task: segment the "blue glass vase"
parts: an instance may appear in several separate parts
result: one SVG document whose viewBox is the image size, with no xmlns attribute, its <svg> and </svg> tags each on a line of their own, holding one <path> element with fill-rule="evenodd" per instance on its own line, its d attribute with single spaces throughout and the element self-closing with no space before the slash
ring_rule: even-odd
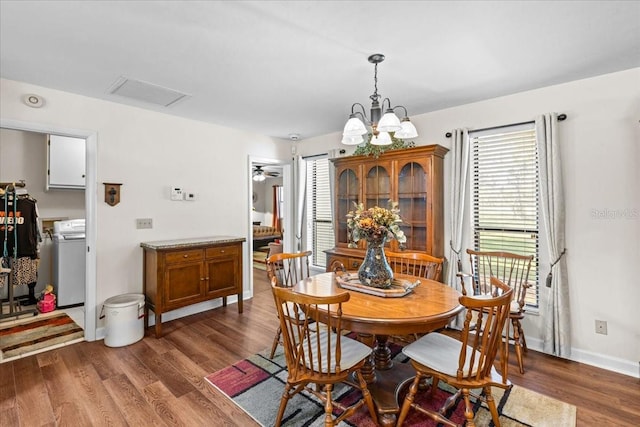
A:
<svg viewBox="0 0 640 427">
<path fill-rule="evenodd" d="M 361 284 L 372 287 L 385 289 L 391 286 L 393 278 L 393 272 L 387 261 L 384 251 L 384 247 L 386 240 L 386 234 L 381 236 L 372 236 L 367 238 L 367 247 L 364 259 L 358 271 L 358 277 Z"/>
</svg>

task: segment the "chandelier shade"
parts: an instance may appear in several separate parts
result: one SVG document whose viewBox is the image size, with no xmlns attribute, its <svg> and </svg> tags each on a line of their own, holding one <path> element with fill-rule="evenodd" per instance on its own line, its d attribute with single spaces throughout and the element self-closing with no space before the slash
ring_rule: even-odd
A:
<svg viewBox="0 0 640 427">
<path fill-rule="evenodd" d="M 387 132 L 383 131 L 373 135 L 372 136 L 370 143 L 373 145 L 388 145 L 392 144 L 392 140 L 390 134 Z"/>
<path fill-rule="evenodd" d="M 364 139 L 362 135 L 356 135 L 352 136 L 343 136 L 343 138 L 341 142 L 346 145 L 357 145 L 363 142 L 365 140 Z"/>
<path fill-rule="evenodd" d="M 388 110 L 383 116 L 379 122 L 376 128 L 380 131 L 389 132 L 394 132 L 398 131 L 402 129 L 401 123 L 397 116 L 393 112 L 392 110 Z"/>
<path fill-rule="evenodd" d="M 401 129 L 398 131 L 396 131 L 394 137 L 402 139 L 414 138 L 418 136 L 417 131 L 415 127 L 410 121 L 408 117 L 404 117 L 401 122 Z"/>
<path fill-rule="evenodd" d="M 363 135 L 368 133 L 367 129 L 363 122 L 354 114 L 352 114 L 347 122 L 344 127 L 343 136 L 358 136 Z"/>
<path fill-rule="evenodd" d="M 349 118 L 344 127 L 342 143 L 346 145 L 358 145 L 364 141 L 362 135 L 370 134 L 370 143 L 374 145 L 389 145 L 393 142 L 389 132 L 394 132 L 393 137 L 402 139 L 418 137 L 417 129 L 409 120 L 406 108 L 402 105 L 392 106 L 389 98 L 385 98 L 380 102 L 381 95 L 378 94 L 377 81 L 377 65 L 385 60 L 385 56 L 381 54 L 374 54 L 368 57 L 368 61 L 374 64 L 374 93 L 368 97 L 372 100 L 368 117 L 364 106 L 358 102 L 353 104 Z M 399 108 L 404 109 L 404 116 L 401 121 L 394 111 Z M 385 112 L 382 116 L 383 108 Z"/>
</svg>

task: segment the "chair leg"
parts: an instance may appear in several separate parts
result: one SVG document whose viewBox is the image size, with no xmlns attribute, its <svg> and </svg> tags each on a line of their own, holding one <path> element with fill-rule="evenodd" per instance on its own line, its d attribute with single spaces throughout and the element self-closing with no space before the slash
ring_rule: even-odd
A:
<svg viewBox="0 0 640 427">
<path fill-rule="evenodd" d="M 430 396 L 432 399 L 435 395 L 436 390 L 438 389 L 439 379 L 435 377 L 432 377 L 432 382 L 430 392 Z"/>
<path fill-rule="evenodd" d="M 281 329 L 279 326 L 278 328 L 272 344 L 271 352 L 269 358 L 272 359 L 274 358 L 275 352 L 280 341 L 281 333 Z"/>
<path fill-rule="evenodd" d="M 290 397 L 289 393 L 292 387 L 288 382 L 285 386 L 285 389 L 282 395 L 278 412 L 277 417 L 275 423 L 275 427 L 280 427 L 281 425 L 284 414 L 288 401 Z"/>
<path fill-rule="evenodd" d="M 325 427 L 331 427 L 335 425 L 332 413 L 333 413 L 332 395 L 332 391 L 333 385 L 328 383 L 325 387 L 325 394 L 326 398 L 325 403 L 325 419 L 324 423 Z"/>
<path fill-rule="evenodd" d="M 520 373 L 524 375 L 522 340 L 523 335 L 521 335 L 522 329 L 520 323 L 518 319 L 513 319 L 514 339 L 514 345 Z"/>
<path fill-rule="evenodd" d="M 473 408 L 472 407 L 469 396 L 469 389 L 462 389 L 463 399 L 464 397 L 465 409 L 465 414 L 464 414 L 467 421 L 466 426 L 469 427 L 475 427 L 474 418 Z"/>
<path fill-rule="evenodd" d="M 396 426 L 401 427 L 403 423 L 407 416 L 410 409 L 413 404 L 415 396 L 416 395 L 421 378 L 420 374 L 417 374 L 408 391 L 404 399 L 400 413 L 397 420 Z"/>
<path fill-rule="evenodd" d="M 357 371 L 356 374 L 363 396 L 363 398 L 368 409 L 371 417 L 375 424 L 378 425 L 378 419 L 377 414 L 373 400 L 365 379 L 360 371 Z"/>
<path fill-rule="evenodd" d="M 495 402 L 491 392 L 491 386 L 485 386 L 484 389 L 485 396 L 487 405 L 488 405 L 491 413 L 493 422 L 495 427 L 501 427 L 500 423 L 499 416 Z"/>
</svg>

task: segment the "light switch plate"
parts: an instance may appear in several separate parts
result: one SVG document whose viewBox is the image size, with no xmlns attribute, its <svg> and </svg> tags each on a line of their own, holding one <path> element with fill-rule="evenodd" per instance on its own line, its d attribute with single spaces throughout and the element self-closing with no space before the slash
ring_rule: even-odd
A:
<svg viewBox="0 0 640 427">
<path fill-rule="evenodd" d="M 152 219 L 150 218 L 139 218 L 137 219 L 136 220 L 136 228 L 139 229 L 151 229 L 153 225 L 152 223 Z"/>
</svg>

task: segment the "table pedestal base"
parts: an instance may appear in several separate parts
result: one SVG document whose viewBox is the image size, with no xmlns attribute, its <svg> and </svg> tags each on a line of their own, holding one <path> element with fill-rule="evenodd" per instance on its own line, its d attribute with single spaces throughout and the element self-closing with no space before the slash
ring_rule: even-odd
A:
<svg viewBox="0 0 640 427">
<path fill-rule="evenodd" d="M 364 366 L 361 371 L 366 381 L 377 410 L 379 424 L 384 427 L 391 427 L 396 425 L 397 417 L 400 410 L 400 406 L 397 397 L 400 387 L 415 376 L 415 371 L 410 364 L 394 363 L 391 359 L 391 352 L 388 345 L 388 336 L 382 335 L 376 335 L 373 340 L 373 349 L 371 357 Z M 358 337 L 361 341 L 371 343 L 371 336 L 361 335 Z"/>
</svg>

